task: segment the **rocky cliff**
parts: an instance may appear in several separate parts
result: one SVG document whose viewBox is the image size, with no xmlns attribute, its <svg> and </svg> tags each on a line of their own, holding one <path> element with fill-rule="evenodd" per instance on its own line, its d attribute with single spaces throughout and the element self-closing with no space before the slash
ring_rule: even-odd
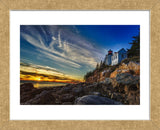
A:
<svg viewBox="0 0 160 130">
<path fill-rule="evenodd" d="M 136 62 L 131 61 L 128 63 L 122 63 L 119 65 L 112 66 L 108 66 L 103 69 L 100 72 L 98 69 L 93 71 L 93 72 L 90 76 L 86 78 L 86 82 L 91 83 L 103 81 L 106 79 L 104 78 L 114 78 L 118 75 L 116 74 L 125 73 L 129 73 L 133 75 L 138 75 L 136 76 L 140 75 L 140 64 Z"/>
<path fill-rule="evenodd" d="M 101 90 L 101 93 L 105 94 L 110 98 L 121 102 L 124 104 L 140 104 L 140 65 L 138 62 L 130 61 L 127 63 L 122 62 L 121 64 L 114 66 L 108 66 L 103 69 L 100 72 L 98 69 L 94 71 L 93 72 L 86 80 L 87 83 L 100 83 L 103 90 L 103 93 Z"/>
</svg>

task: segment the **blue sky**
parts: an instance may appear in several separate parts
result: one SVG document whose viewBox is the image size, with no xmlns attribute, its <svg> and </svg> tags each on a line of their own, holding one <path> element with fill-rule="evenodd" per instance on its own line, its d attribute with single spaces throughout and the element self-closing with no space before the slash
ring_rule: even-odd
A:
<svg viewBox="0 0 160 130">
<path fill-rule="evenodd" d="M 97 63 L 104 59 L 108 49 L 112 49 L 113 51 L 117 51 L 122 48 L 129 48 L 132 46 L 128 43 L 132 41 L 132 37 L 138 34 L 140 25 L 58 25 L 20 25 L 20 53 L 21 67 L 21 71 L 25 72 L 29 72 L 40 73 L 44 75 L 48 73 L 50 75 L 68 78 L 69 77 L 73 79 L 83 79 L 84 74 L 89 71 L 94 69 Z"/>
</svg>

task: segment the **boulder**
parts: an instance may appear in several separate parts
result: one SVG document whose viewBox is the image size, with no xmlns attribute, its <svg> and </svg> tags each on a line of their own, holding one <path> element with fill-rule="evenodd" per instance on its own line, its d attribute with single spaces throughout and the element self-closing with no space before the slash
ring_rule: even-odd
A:
<svg viewBox="0 0 160 130">
<path fill-rule="evenodd" d="M 21 105 L 22 104 L 29 100 L 33 98 L 34 97 L 28 94 L 26 94 L 22 95 L 21 93 L 20 100 Z"/>
<path fill-rule="evenodd" d="M 85 95 L 87 96 L 80 97 L 75 100 L 75 104 L 80 105 L 121 105 L 122 103 L 115 101 L 106 97 L 103 97 L 95 95 Z"/>
<path fill-rule="evenodd" d="M 115 71 L 110 74 L 110 78 L 115 78 L 117 76 L 118 72 L 117 68 Z"/>
<path fill-rule="evenodd" d="M 118 92 L 122 94 L 128 94 L 129 91 L 137 91 L 139 88 L 140 81 L 139 76 L 133 76 L 132 74 L 128 73 L 119 73 L 121 74 L 117 74 L 116 78 L 114 78 L 110 79 L 112 83 L 113 89 L 114 92 Z"/>
<path fill-rule="evenodd" d="M 72 89 L 72 94 L 74 95 L 78 95 L 82 93 L 83 91 L 83 87 L 76 87 Z"/>
<path fill-rule="evenodd" d="M 89 85 L 84 87 L 83 90 L 84 94 L 87 95 L 93 92 L 98 92 L 102 93 L 103 89 L 102 90 L 103 83 L 95 83 L 91 85 Z"/>
<path fill-rule="evenodd" d="M 119 84 L 129 85 L 130 84 L 135 84 L 135 85 L 139 83 L 139 76 L 134 76 L 128 73 L 120 73 L 122 74 L 118 74 L 116 77 L 116 82 Z"/>
<path fill-rule="evenodd" d="M 51 92 L 45 90 L 39 94 L 37 94 L 34 98 L 29 100 L 30 101 L 25 102 L 25 105 L 32 105 L 30 104 L 39 105 L 44 105 L 51 104 L 55 104 L 55 98 L 52 94 Z"/>
<path fill-rule="evenodd" d="M 29 100 L 33 98 L 38 94 L 39 94 L 44 90 L 34 88 L 28 89 L 29 88 L 21 90 L 20 91 L 20 102 L 23 103 L 24 103 Z"/>
<path fill-rule="evenodd" d="M 111 99 L 112 99 L 116 100 L 117 96 L 117 92 L 116 94 L 115 92 L 111 94 Z"/>
<path fill-rule="evenodd" d="M 61 87 L 60 93 L 63 94 L 68 93 L 72 90 L 72 86 L 71 85 L 69 86 L 66 87 L 66 86 L 62 88 Z"/>
<path fill-rule="evenodd" d="M 32 83 L 25 83 L 21 85 L 20 86 L 20 92 L 24 92 L 31 91 L 34 89 L 35 89 Z"/>
<path fill-rule="evenodd" d="M 104 92 L 107 92 L 109 90 L 113 91 L 113 89 L 112 85 L 109 86 L 103 85 L 102 88 Z"/>
<path fill-rule="evenodd" d="M 110 74 L 110 78 L 115 78 L 118 74 L 123 73 L 128 73 L 136 75 L 140 75 L 140 64 L 132 61 L 131 61 L 127 64 L 123 63 L 117 68 L 115 68 L 117 69 Z"/>
<path fill-rule="evenodd" d="M 75 98 L 74 97 L 72 94 L 64 94 L 60 96 L 60 101 L 63 102 L 73 102 Z"/>
<path fill-rule="evenodd" d="M 140 73 L 140 64 L 132 61 L 130 61 L 128 65 L 129 70 L 135 71 L 134 72 L 134 74 L 139 75 Z"/>
<path fill-rule="evenodd" d="M 106 78 L 104 82 L 105 85 L 111 85 L 111 81 L 110 78 Z"/>
<path fill-rule="evenodd" d="M 122 101 L 123 97 L 123 95 L 119 93 L 115 93 L 115 92 L 111 94 L 111 99 L 117 100 L 118 101 Z"/>
<path fill-rule="evenodd" d="M 108 90 L 106 94 L 107 94 L 107 97 L 111 97 L 112 93 L 112 91 Z"/>
<path fill-rule="evenodd" d="M 135 91 L 130 91 L 127 97 L 127 100 L 130 105 L 139 105 L 140 103 L 140 97 L 139 92 Z"/>
</svg>

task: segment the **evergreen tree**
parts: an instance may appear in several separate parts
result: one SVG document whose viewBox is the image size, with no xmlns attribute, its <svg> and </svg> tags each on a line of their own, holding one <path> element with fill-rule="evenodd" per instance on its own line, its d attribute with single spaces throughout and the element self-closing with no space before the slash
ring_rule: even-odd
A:
<svg viewBox="0 0 160 130">
<path fill-rule="evenodd" d="M 85 80 L 92 75 L 94 74 L 92 73 L 94 72 L 90 71 L 85 74 L 87 75 L 84 75 L 84 80 Z"/>
<path fill-rule="evenodd" d="M 102 65 L 103 69 L 105 66 L 105 62 L 103 62 Z"/>
<path fill-rule="evenodd" d="M 101 69 L 103 62 L 102 64 L 102 59 L 100 63 L 100 67 Z"/>
<path fill-rule="evenodd" d="M 99 64 L 97 63 L 96 69 L 100 68 L 99 67 Z"/>
<path fill-rule="evenodd" d="M 133 38 L 133 39 L 131 43 L 128 43 L 132 45 L 130 49 L 128 49 L 128 57 L 139 56 L 140 56 L 140 33 L 136 36 L 131 37 Z"/>
</svg>

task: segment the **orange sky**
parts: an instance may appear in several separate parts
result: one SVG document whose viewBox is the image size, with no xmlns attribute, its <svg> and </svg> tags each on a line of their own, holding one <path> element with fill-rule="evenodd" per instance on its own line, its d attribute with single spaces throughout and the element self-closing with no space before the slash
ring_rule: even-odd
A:
<svg viewBox="0 0 160 130">
<path fill-rule="evenodd" d="M 52 68 L 47 67 L 43 66 L 27 65 L 26 65 L 22 63 L 21 62 L 20 71 L 20 80 L 38 81 L 42 81 L 55 82 L 70 83 L 74 83 L 81 82 L 84 80 L 82 78 L 76 77 L 70 75 L 66 75 L 62 73 L 57 71 Z"/>
</svg>

